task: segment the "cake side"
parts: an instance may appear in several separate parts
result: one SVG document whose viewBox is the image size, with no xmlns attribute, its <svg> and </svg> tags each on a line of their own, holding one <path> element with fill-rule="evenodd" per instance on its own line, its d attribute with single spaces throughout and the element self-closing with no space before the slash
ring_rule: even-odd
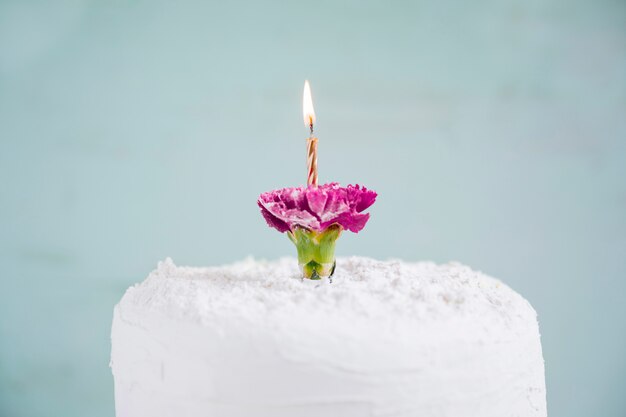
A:
<svg viewBox="0 0 626 417">
<path fill-rule="evenodd" d="M 546 416 L 543 362 L 535 312 L 523 298 L 502 283 L 459 264 L 405 263 L 398 261 L 382 262 L 364 258 L 341 259 L 333 284 L 302 281 L 292 259 L 269 262 L 245 261 L 224 267 L 206 268 L 178 268 L 168 259 L 142 283 L 130 288 L 115 309 L 112 338 L 112 360 L 118 417 L 138 415 L 301 416 L 330 415 L 355 416 Z"/>
</svg>

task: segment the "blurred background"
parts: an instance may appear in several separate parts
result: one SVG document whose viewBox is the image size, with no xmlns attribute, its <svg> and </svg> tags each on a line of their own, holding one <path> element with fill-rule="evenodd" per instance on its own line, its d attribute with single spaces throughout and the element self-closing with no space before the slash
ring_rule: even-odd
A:
<svg viewBox="0 0 626 417">
<path fill-rule="evenodd" d="M 287 238 L 266 227 L 255 203 L 260 192 L 305 183 L 305 137 L 301 109 L 303 79 L 310 78 L 318 120 L 320 182 L 362 183 L 380 192 L 368 227 L 359 235 L 344 234 L 338 247 L 338 256 L 357 254 L 385 259 L 460 261 L 505 281 L 529 300 L 539 313 L 546 368 L 550 416 L 626 416 L 626 2 L 619 0 L 543 0 L 371 2 L 367 1 L 263 2 L 226 2 L 108 1 L 28 2 L 0 0 L 0 417 L 114 416 L 113 381 L 108 367 L 112 310 L 128 286 L 142 280 L 167 255 L 181 265 L 215 265 L 251 256 L 269 258 L 296 254 Z"/>
</svg>

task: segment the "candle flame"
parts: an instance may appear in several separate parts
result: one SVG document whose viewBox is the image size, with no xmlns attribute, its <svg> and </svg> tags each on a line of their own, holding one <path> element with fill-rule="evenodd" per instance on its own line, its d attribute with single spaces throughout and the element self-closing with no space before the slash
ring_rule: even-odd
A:
<svg viewBox="0 0 626 417">
<path fill-rule="evenodd" d="M 312 99 L 310 87 L 308 80 L 306 80 L 304 85 L 303 100 L 303 118 L 305 126 L 309 128 L 313 132 L 313 126 L 316 119 Z"/>
</svg>

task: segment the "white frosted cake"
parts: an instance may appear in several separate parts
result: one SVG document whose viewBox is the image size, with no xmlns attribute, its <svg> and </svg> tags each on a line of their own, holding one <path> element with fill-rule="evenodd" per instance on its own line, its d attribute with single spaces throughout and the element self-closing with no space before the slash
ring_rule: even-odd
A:
<svg viewBox="0 0 626 417">
<path fill-rule="evenodd" d="M 114 311 L 111 366 L 114 374 L 116 417 L 358 417 L 375 416 L 398 417 L 516 417 L 547 416 L 544 368 L 536 313 L 526 300 L 502 283 L 460 264 L 385 262 L 356 257 L 338 260 L 333 282 L 301 280 L 295 258 L 263 263 L 251 259 L 227 266 L 206 268 L 177 267 L 168 258 L 143 283 L 130 287 Z"/>
</svg>

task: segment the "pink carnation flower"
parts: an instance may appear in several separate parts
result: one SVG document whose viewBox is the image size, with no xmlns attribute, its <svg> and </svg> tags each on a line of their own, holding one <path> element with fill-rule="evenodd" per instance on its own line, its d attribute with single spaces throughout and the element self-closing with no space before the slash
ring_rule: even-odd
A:
<svg viewBox="0 0 626 417">
<path fill-rule="evenodd" d="M 375 202 L 378 193 L 358 185 L 341 187 L 336 183 L 305 187 L 285 188 L 264 193 L 259 197 L 258 202 L 262 214 L 269 226 L 281 232 L 292 230 L 296 225 L 317 231 L 322 231 L 332 224 L 338 224 L 344 228 L 356 233 L 363 229 L 369 218 L 369 213 L 361 213 Z"/>
</svg>

